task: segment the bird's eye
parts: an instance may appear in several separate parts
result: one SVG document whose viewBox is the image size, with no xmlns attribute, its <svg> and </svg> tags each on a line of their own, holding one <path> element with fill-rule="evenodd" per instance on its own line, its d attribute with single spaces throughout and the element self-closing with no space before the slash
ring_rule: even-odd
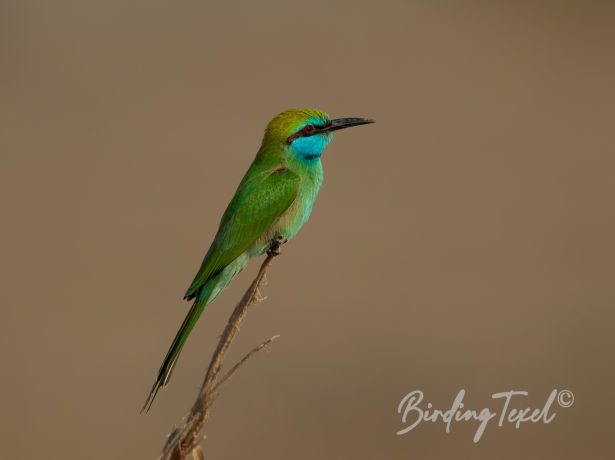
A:
<svg viewBox="0 0 615 460">
<path fill-rule="evenodd" d="M 316 129 L 315 129 L 314 125 L 310 124 L 308 124 L 303 128 L 303 132 L 306 134 L 310 135 L 314 133 Z"/>
</svg>

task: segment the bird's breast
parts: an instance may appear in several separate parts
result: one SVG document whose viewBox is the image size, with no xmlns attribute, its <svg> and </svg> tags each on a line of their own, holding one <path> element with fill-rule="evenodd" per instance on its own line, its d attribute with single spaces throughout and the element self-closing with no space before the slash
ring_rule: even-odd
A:
<svg viewBox="0 0 615 460">
<path fill-rule="evenodd" d="M 297 197 L 293 203 L 283 215 L 278 220 L 275 230 L 289 240 L 294 237 L 304 224 L 306 223 L 310 216 L 322 182 L 322 177 L 309 177 L 303 179 L 298 191 Z"/>
</svg>

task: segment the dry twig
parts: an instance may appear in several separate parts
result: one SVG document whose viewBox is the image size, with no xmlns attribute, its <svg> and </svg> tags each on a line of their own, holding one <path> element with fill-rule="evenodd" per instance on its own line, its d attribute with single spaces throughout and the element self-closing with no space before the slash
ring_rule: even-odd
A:
<svg viewBox="0 0 615 460">
<path fill-rule="evenodd" d="M 278 336 L 272 337 L 251 351 L 222 377 L 218 379 L 220 370 L 226 355 L 239 330 L 242 321 L 249 307 L 260 300 L 258 290 L 264 279 L 266 271 L 275 256 L 279 255 L 279 247 L 282 241 L 277 241 L 273 244 L 261 266 L 257 275 L 230 316 L 210 362 L 206 375 L 196 400 L 181 427 L 175 427 L 168 437 L 161 455 L 161 460 L 183 460 L 191 456 L 196 459 L 204 459 L 204 455 L 199 443 L 201 439 L 200 435 L 212 405 L 216 398 L 221 385 L 231 377 L 251 356 L 265 348 Z"/>
</svg>

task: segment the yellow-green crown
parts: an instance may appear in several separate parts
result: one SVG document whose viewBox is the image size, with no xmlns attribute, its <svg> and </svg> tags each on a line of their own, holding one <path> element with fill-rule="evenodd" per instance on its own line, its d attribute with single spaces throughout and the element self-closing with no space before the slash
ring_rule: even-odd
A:
<svg viewBox="0 0 615 460">
<path fill-rule="evenodd" d="M 315 109 L 303 108 L 297 109 L 289 109 L 275 116 L 268 124 L 266 128 L 266 135 L 267 137 L 285 140 L 308 124 L 319 125 L 323 125 L 330 121 L 330 116 L 326 113 Z"/>
</svg>

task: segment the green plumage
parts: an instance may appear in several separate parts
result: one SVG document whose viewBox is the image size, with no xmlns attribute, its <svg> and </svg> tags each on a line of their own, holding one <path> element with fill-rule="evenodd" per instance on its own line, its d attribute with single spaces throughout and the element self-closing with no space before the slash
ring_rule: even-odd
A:
<svg viewBox="0 0 615 460">
<path fill-rule="evenodd" d="M 186 293 L 185 298 L 189 300 L 197 296 L 200 289 L 214 276 L 243 253 L 251 249 L 259 249 L 253 247 L 261 238 L 269 232 L 272 226 L 297 198 L 298 189 L 300 185 L 300 176 L 287 169 L 272 169 L 257 173 L 252 173 L 254 167 L 249 170 L 224 214 L 217 234 L 194 280 Z"/>
<path fill-rule="evenodd" d="M 219 294 L 248 263 L 250 259 L 261 255 L 269 249 L 273 240 L 280 236 L 290 240 L 308 219 L 323 179 L 320 156 L 331 139 L 333 130 L 370 122 L 362 119 L 340 119 L 345 120 L 355 120 L 353 124 L 335 126 L 336 120 L 331 120 L 324 112 L 308 109 L 294 109 L 279 114 L 268 124 L 261 147 L 223 215 L 216 235 L 193 281 L 185 294 L 185 299 L 194 301 L 171 346 L 160 368 L 156 380 L 144 406 L 145 411 L 149 409 L 160 387 L 166 385 L 186 340 L 207 304 L 211 303 Z"/>
</svg>

